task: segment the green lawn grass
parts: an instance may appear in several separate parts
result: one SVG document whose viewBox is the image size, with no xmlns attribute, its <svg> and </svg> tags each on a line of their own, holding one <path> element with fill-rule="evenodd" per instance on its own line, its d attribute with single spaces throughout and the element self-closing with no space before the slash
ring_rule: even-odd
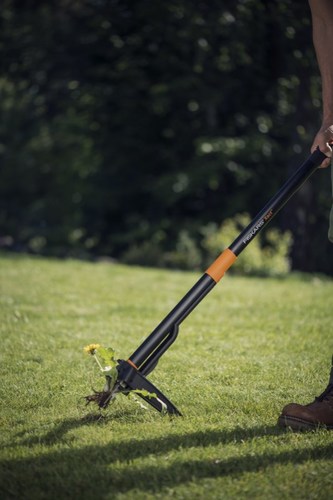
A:
<svg viewBox="0 0 333 500">
<path fill-rule="evenodd" d="M 261 499 L 333 499 L 333 432 L 319 430 L 309 433 L 294 433 L 277 429 L 276 421 L 282 407 L 292 401 L 309 402 L 324 389 L 327 383 L 332 351 L 333 281 L 317 277 L 291 277 L 285 280 L 245 278 L 226 276 L 182 324 L 178 338 L 149 377 L 183 413 L 183 417 L 169 419 L 152 410 L 144 410 L 123 396 L 118 397 L 103 419 L 92 418 L 98 413 L 92 407 L 84 408 L 81 397 L 91 393 L 91 387 L 101 389 L 102 380 L 91 358 L 83 354 L 83 346 L 95 342 L 116 348 L 120 358 L 128 357 L 198 279 L 199 274 L 138 268 L 102 263 L 97 264 L 2 255 L 0 260 L 1 308 L 1 434 L 1 474 L 0 499 L 40 498 L 149 499 L 161 498 L 198 499 L 256 498 Z"/>
</svg>

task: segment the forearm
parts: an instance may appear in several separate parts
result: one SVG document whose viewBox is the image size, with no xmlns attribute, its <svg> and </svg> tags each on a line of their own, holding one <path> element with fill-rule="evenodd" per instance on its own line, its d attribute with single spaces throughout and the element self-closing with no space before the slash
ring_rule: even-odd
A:
<svg viewBox="0 0 333 500">
<path fill-rule="evenodd" d="M 333 124 L 333 0 L 309 0 L 312 15 L 313 31 L 313 40 L 322 80 L 323 114 L 323 123 L 328 126 Z"/>
</svg>

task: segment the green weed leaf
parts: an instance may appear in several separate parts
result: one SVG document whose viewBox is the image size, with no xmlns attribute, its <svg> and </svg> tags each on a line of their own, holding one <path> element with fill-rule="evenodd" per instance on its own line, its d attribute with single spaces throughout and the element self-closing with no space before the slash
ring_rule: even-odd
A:
<svg viewBox="0 0 333 500">
<path fill-rule="evenodd" d="M 102 346 L 99 346 L 96 350 L 97 355 L 99 356 L 105 366 L 106 367 L 110 367 L 110 370 L 115 367 L 116 367 L 118 363 L 114 356 L 115 356 L 115 350 L 111 348 L 110 347 L 106 348 Z"/>
</svg>

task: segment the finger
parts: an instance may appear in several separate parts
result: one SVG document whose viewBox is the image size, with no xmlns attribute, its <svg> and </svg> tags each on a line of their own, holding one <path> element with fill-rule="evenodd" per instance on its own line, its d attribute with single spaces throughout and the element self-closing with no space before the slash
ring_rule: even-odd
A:
<svg viewBox="0 0 333 500">
<path fill-rule="evenodd" d="M 319 168 L 326 168 L 330 166 L 331 162 L 331 158 L 326 158 L 322 163 Z"/>
<path fill-rule="evenodd" d="M 314 142 L 311 148 L 311 154 L 319 148 L 321 152 L 322 152 L 328 157 L 324 159 L 320 166 L 320 168 L 325 168 L 329 166 L 330 166 L 331 162 L 332 153 L 332 149 L 331 145 L 327 142 L 322 140 L 319 133 L 316 137 Z"/>
<path fill-rule="evenodd" d="M 325 142 L 324 147 L 325 148 L 323 151 L 326 156 L 331 157 L 332 157 L 332 153 L 333 135 L 333 126 L 329 126 L 328 128 L 324 130 L 324 135 L 323 133 L 322 140 Z"/>
</svg>

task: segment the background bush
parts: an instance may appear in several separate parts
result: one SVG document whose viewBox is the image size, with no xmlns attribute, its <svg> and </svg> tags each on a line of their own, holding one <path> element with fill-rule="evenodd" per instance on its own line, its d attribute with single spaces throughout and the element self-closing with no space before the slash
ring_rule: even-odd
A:
<svg viewBox="0 0 333 500">
<path fill-rule="evenodd" d="M 239 274 L 243 274 L 263 276 L 282 276 L 286 274 L 290 271 L 290 262 L 289 255 L 292 242 L 291 234 L 288 232 L 283 233 L 277 229 L 273 228 L 257 235 L 248 246 L 240 258 L 238 258 L 232 268 L 232 271 Z M 207 251 L 207 265 L 217 256 L 220 251 L 226 249 L 230 244 L 249 223 L 251 219 L 248 213 L 236 215 L 233 219 L 227 219 L 218 229 L 215 225 L 206 229 L 206 235 L 203 241 L 203 246 Z"/>
<path fill-rule="evenodd" d="M 198 265 L 199 255 L 191 242 L 191 237 L 200 246 L 197 235 L 202 227 L 225 220 L 245 211 L 254 215 L 308 153 L 311 142 L 320 123 L 321 97 L 320 79 L 312 45 L 310 12 L 306 3 L 289 0 L 246 0 L 205 2 L 129 0 L 94 0 L 48 2 L 3 0 L 0 13 L 0 177 L 0 246 L 7 249 L 52 255 L 92 258 L 104 255 L 133 262 L 161 262 L 154 254 L 163 255 L 162 261 L 173 266 Z M 290 254 L 292 269 L 333 273 L 332 248 L 327 240 L 328 217 L 331 200 L 329 174 L 327 170 L 318 172 L 273 224 L 283 232 L 291 230 L 294 241 Z"/>
</svg>

